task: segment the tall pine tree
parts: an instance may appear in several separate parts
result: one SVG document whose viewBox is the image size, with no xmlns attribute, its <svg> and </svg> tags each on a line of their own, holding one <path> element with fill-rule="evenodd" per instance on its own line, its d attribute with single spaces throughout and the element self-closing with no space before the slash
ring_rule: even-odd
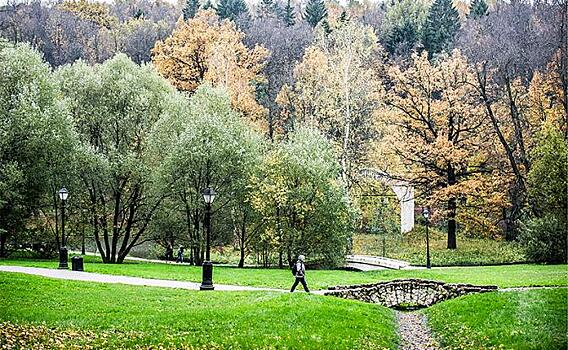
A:
<svg viewBox="0 0 568 350">
<path fill-rule="evenodd" d="M 305 13 L 305 18 L 308 23 L 313 27 L 314 27 L 323 20 L 327 20 L 327 10 L 323 0 L 309 0 L 306 6 Z"/>
<path fill-rule="evenodd" d="M 229 19 L 235 21 L 240 15 L 248 13 L 248 9 L 246 3 L 242 0 L 220 0 L 216 10 L 218 15 L 222 19 Z"/>
<path fill-rule="evenodd" d="M 182 10 L 184 20 L 186 21 L 189 19 L 194 17 L 197 12 L 199 8 L 199 0 L 186 0 L 185 6 Z"/>
<path fill-rule="evenodd" d="M 435 0 L 430 9 L 428 15 L 424 29 L 423 40 L 422 40 L 424 48 L 428 51 L 430 57 L 431 57 L 445 50 L 449 50 L 455 35 L 460 27 L 460 21 L 458 12 L 453 5 L 452 0 Z"/>
<path fill-rule="evenodd" d="M 212 0 L 208 0 L 203 4 L 202 9 L 207 10 L 212 9 L 216 10 L 213 5 L 211 1 Z"/>
<path fill-rule="evenodd" d="M 484 0 L 472 0 L 470 7 L 470 11 L 468 17 L 468 18 L 472 18 L 475 19 L 480 18 L 486 15 L 487 14 L 488 6 Z"/>
<path fill-rule="evenodd" d="M 259 5 L 258 12 L 258 16 L 261 17 L 283 17 L 283 10 L 276 1 L 272 0 L 261 0 Z"/>
<path fill-rule="evenodd" d="M 295 13 L 294 8 L 291 3 L 291 0 L 287 0 L 286 6 L 284 8 L 281 18 L 288 27 L 293 26 L 295 23 Z"/>
</svg>

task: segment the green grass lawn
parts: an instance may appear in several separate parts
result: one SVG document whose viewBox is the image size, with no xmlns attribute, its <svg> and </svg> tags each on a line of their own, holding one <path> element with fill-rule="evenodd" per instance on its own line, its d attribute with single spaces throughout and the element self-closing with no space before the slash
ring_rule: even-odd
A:
<svg viewBox="0 0 568 350">
<path fill-rule="evenodd" d="M 530 286 L 543 286 L 568 285 L 568 265 L 546 265 L 525 264 L 517 265 L 466 267 L 436 268 L 429 270 L 385 270 L 369 272 L 354 272 L 338 270 L 307 270 L 307 280 L 310 287 L 315 290 L 337 285 L 345 285 L 376 282 L 398 278 L 420 278 L 438 280 L 454 283 L 489 284 L 501 287 Z M 99 258 L 88 256 L 85 261 L 85 270 L 91 272 L 161 279 L 167 279 L 200 282 L 202 271 L 200 267 L 156 263 L 130 262 L 123 264 L 102 264 Z M 214 267 L 214 283 L 288 289 L 294 281 L 289 270 L 248 268 L 242 269 L 219 266 Z M 0 260 L 0 264 L 56 268 L 59 264 L 54 260 L 49 261 L 41 260 L 14 260 Z"/>
<path fill-rule="evenodd" d="M 474 295 L 455 299 L 438 304 L 425 310 L 428 316 L 431 327 L 448 349 L 513 349 L 517 350 L 532 349 L 545 349 L 556 350 L 568 348 L 568 289 L 564 288 L 554 289 L 531 290 L 515 292 L 499 292 Z"/>
<path fill-rule="evenodd" d="M 454 250 L 447 249 L 447 235 L 436 230 L 431 230 L 430 245 L 432 266 L 455 266 L 478 265 L 490 265 L 512 263 L 527 262 L 523 249 L 518 243 L 488 239 L 477 239 L 462 237 L 458 237 L 458 248 Z M 388 237 L 385 241 L 385 255 L 390 258 L 407 261 L 414 265 L 425 265 L 426 255 L 425 233 L 421 227 L 415 232 L 409 233 L 402 236 Z M 353 254 L 382 256 L 383 248 L 382 236 L 371 234 L 358 234 L 353 237 Z"/>
<path fill-rule="evenodd" d="M 6 330 L 23 325 L 30 328 L 18 332 L 42 332 L 38 325 L 56 329 L 55 334 L 63 339 L 62 349 L 89 344 L 96 348 L 131 347 L 138 345 L 172 348 L 191 347 L 207 349 L 225 348 L 310 349 L 395 349 L 397 340 L 393 312 L 389 309 L 375 305 L 303 293 L 257 292 L 204 292 L 170 289 L 57 280 L 14 273 L 0 273 L 0 322 L 6 321 L 0 334 L 0 346 L 16 339 Z M 28 337 L 28 342 L 42 342 L 42 336 Z M 47 343 L 36 348 L 49 348 Z M 20 348 L 32 348 L 31 343 Z"/>
</svg>

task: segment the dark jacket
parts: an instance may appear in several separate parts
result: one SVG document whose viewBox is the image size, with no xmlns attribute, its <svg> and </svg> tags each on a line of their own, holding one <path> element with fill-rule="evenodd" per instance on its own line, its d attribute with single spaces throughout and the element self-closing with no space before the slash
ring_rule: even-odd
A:
<svg viewBox="0 0 568 350">
<path fill-rule="evenodd" d="M 299 260 L 296 263 L 296 273 L 295 277 L 299 278 L 303 278 L 305 275 L 305 266 L 303 262 Z"/>
</svg>

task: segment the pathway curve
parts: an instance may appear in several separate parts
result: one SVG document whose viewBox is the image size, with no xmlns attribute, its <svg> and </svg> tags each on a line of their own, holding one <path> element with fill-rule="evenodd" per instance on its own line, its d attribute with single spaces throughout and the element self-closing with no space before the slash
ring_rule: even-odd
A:
<svg viewBox="0 0 568 350">
<path fill-rule="evenodd" d="M 399 349 L 404 350 L 435 350 L 439 349 L 439 345 L 433 338 L 430 330 L 427 324 L 427 317 L 423 313 L 417 312 L 404 312 L 396 311 L 396 317 L 398 325 L 398 330 L 401 341 Z"/>
<path fill-rule="evenodd" d="M 551 289 L 568 288 L 568 286 L 528 286 L 526 287 L 513 287 L 501 288 L 497 290 L 500 292 L 523 291 L 532 290 L 547 289 Z"/>
<path fill-rule="evenodd" d="M 13 272 L 29 274 L 52 278 L 81 281 L 87 281 L 105 283 L 113 283 L 171 288 L 176 288 L 192 290 L 199 290 L 200 283 L 180 281 L 143 278 L 135 277 L 114 275 L 75 271 L 43 268 L 15 266 L 0 266 L 0 271 L 5 272 Z M 288 292 L 285 290 L 279 289 L 229 285 L 215 284 L 215 290 L 222 291 L 265 291 Z"/>
</svg>

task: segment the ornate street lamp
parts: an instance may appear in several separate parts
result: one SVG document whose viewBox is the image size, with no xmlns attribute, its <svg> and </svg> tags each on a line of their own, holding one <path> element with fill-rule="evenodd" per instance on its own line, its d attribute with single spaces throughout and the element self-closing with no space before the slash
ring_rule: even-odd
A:
<svg viewBox="0 0 568 350">
<path fill-rule="evenodd" d="M 61 241 L 61 245 L 59 251 L 59 269 L 68 269 L 68 252 L 66 247 L 65 230 L 65 203 L 68 197 L 68 192 L 65 187 L 64 187 L 59 190 L 58 194 L 61 201 L 61 223 L 62 225 L 61 230 L 62 234 Z"/>
<path fill-rule="evenodd" d="M 215 191 L 211 188 L 206 188 L 203 192 L 203 196 L 205 203 L 206 208 L 205 215 L 206 237 L 206 261 L 203 262 L 203 266 L 202 283 L 200 287 L 201 290 L 213 290 L 214 288 L 212 280 L 213 268 L 210 258 L 210 247 L 211 225 L 211 206 L 215 198 Z"/>
<path fill-rule="evenodd" d="M 426 220 L 426 254 L 427 258 L 426 265 L 427 269 L 431 268 L 430 256 L 429 241 L 429 219 L 430 213 L 428 207 L 424 208 L 422 213 L 424 217 Z"/>
</svg>

